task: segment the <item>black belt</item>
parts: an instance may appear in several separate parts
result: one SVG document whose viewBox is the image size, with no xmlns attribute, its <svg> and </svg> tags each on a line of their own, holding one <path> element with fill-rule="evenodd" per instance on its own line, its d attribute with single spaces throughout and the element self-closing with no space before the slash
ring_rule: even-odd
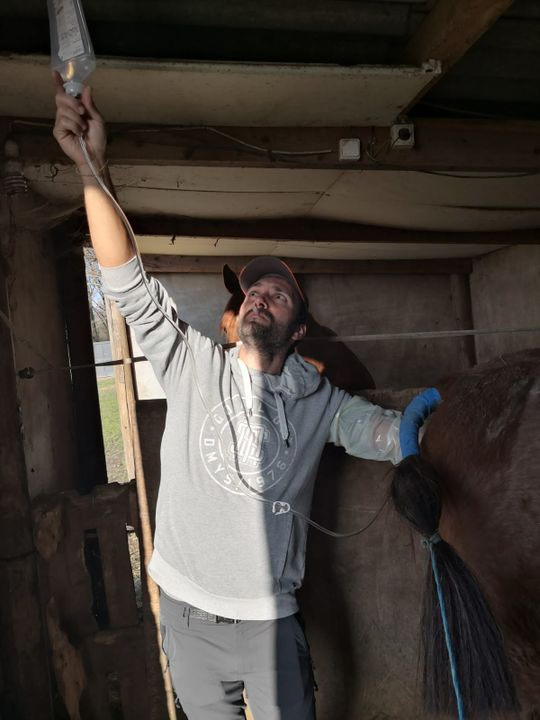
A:
<svg viewBox="0 0 540 720">
<path fill-rule="evenodd" d="M 213 614 L 204 611 L 198 608 L 194 607 L 190 607 L 188 610 L 189 617 L 192 618 L 204 620 L 209 622 L 218 623 L 236 624 L 242 621 L 238 619 L 234 619 Z"/>
</svg>

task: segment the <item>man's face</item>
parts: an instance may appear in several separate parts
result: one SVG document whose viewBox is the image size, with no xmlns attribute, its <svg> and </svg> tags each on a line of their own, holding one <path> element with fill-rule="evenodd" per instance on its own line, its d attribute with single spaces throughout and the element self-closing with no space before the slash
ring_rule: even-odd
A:
<svg viewBox="0 0 540 720">
<path fill-rule="evenodd" d="M 240 308 L 237 320 L 237 327 L 238 335 L 244 344 L 254 346 L 264 351 L 273 352 L 288 348 L 295 342 L 302 337 L 305 331 L 305 326 L 297 326 L 297 319 L 301 301 L 298 295 L 291 285 L 281 276 L 267 275 L 261 278 L 248 289 L 243 303 Z"/>
</svg>

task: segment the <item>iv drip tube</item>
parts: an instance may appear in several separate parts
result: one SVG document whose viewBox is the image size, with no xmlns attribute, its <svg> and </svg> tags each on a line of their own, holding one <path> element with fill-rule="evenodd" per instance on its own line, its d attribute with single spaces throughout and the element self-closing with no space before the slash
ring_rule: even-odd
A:
<svg viewBox="0 0 540 720">
<path fill-rule="evenodd" d="M 79 138 L 81 149 L 89 168 L 100 187 L 110 200 L 123 223 L 135 253 L 144 285 L 153 303 L 166 320 L 182 338 L 188 351 L 194 374 L 195 384 L 203 405 L 210 419 L 213 413 L 209 409 L 201 387 L 197 372 L 197 365 L 193 351 L 183 330 L 166 312 L 152 292 L 147 278 L 142 259 L 135 235 L 127 217 L 118 202 L 97 172 L 90 156 L 83 137 Z M 244 489 L 241 489 L 242 494 L 247 497 L 270 506 L 274 515 L 283 514 L 289 512 L 327 535 L 337 538 L 353 537 L 367 530 L 378 518 L 388 501 L 387 497 L 372 519 L 362 528 L 348 533 L 340 533 L 327 529 L 307 516 L 297 511 L 284 501 L 275 501 L 264 498 L 254 492 L 250 486 L 240 477 L 240 482 Z M 218 438 L 218 445 L 220 456 L 224 455 L 220 440 Z"/>
</svg>

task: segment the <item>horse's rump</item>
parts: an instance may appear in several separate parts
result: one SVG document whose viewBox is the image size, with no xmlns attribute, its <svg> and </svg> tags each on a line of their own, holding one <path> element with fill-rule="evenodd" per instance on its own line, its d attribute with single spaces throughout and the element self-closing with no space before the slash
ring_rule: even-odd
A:
<svg viewBox="0 0 540 720">
<path fill-rule="evenodd" d="M 453 545 L 478 579 L 502 631 L 522 704 L 540 709 L 540 350 L 530 350 L 502 357 L 442 382 L 439 387 L 444 401 L 429 423 L 422 447 L 422 453 L 443 480 L 443 505 L 440 527 L 441 536 Z"/>
</svg>

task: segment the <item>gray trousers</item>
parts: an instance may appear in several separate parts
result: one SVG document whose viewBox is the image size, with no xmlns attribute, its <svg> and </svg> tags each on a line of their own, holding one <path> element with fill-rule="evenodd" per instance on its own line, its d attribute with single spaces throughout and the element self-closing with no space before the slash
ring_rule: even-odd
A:
<svg viewBox="0 0 540 720">
<path fill-rule="evenodd" d="M 271 621 L 241 621 L 234 623 L 221 622 L 197 617 L 200 613 L 190 605 L 176 601 L 161 593 L 161 628 L 164 651 L 168 659 L 174 689 L 182 708 L 189 720 L 234 720 L 246 718 L 243 696 L 244 689 L 255 720 L 315 720 L 313 677 L 309 650 L 303 630 L 297 617 L 293 616 Z"/>
</svg>

